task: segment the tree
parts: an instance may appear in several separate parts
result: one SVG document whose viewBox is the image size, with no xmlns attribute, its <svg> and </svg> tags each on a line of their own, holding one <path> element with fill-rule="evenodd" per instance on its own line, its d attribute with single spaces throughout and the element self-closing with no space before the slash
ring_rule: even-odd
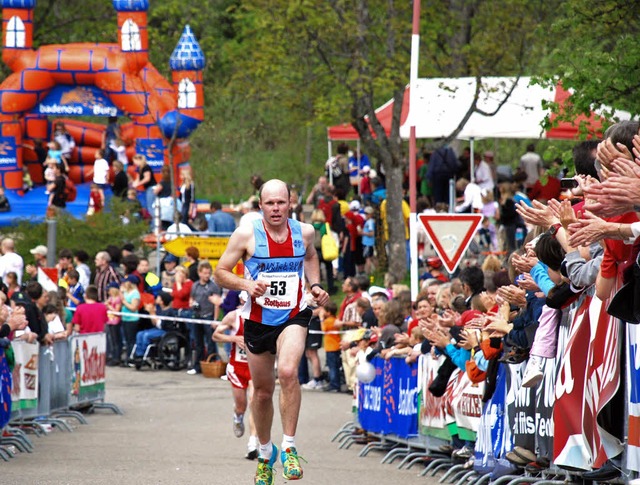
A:
<svg viewBox="0 0 640 485">
<path fill-rule="evenodd" d="M 638 3 L 621 0 L 605 0 L 597 2 L 590 2 L 586 0 L 570 0 L 563 2 L 556 18 L 549 32 L 555 44 L 546 61 L 547 69 L 546 83 L 554 84 L 560 78 L 565 88 L 574 90 L 569 108 L 562 114 L 564 119 L 571 119 L 577 114 L 587 114 L 594 108 L 598 108 L 602 105 L 636 114 L 640 113 L 640 52 L 637 47 L 637 37 L 640 30 L 640 18 L 638 14 Z"/>
<path fill-rule="evenodd" d="M 402 182 L 407 163 L 399 135 L 401 107 L 409 72 L 412 4 L 390 0 L 345 0 L 284 2 L 276 0 L 257 0 L 243 5 L 235 12 L 239 30 L 243 39 L 251 39 L 251 50 L 239 53 L 238 65 L 246 68 L 237 70 L 231 82 L 250 96 L 271 102 L 275 100 L 299 112 L 300 119 L 328 124 L 338 119 L 349 119 L 359 134 L 366 151 L 381 163 L 387 179 L 389 225 L 389 272 L 395 280 L 401 280 L 406 273 L 404 231 L 401 204 L 403 193 Z M 505 74 L 521 74 L 538 58 L 534 46 L 536 26 L 545 19 L 549 7 L 546 3 L 521 0 L 482 1 L 441 0 L 430 3 L 423 13 L 422 75 L 435 76 Z M 375 115 L 375 108 L 391 96 L 395 100 L 391 132 L 387 135 Z"/>
</svg>

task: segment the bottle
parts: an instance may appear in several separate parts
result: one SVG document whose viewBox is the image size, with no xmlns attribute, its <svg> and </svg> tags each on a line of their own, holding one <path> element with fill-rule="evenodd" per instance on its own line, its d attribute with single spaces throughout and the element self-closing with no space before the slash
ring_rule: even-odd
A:
<svg viewBox="0 0 640 485">
<path fill-rule="evenodd" d="M 521 247 L 524 239 L 524 230 L 522 227 L 518 227 L 515 233 L 515 237 L 516 247 Z"/>
</svg>

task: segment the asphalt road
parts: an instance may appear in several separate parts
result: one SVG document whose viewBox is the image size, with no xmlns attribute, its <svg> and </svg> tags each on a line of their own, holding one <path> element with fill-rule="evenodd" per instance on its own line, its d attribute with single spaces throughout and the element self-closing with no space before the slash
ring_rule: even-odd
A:
<svg viewBox="0 0 640 485">
<path fill-rule="evenodd" d="M 76 424 L 72 433 L 55 430 L 42 438 L 32 437 L 35 449 L 32 454 L 20 453 L 8 463 L 0 462 L 0 484 L 96 484 L 252 484 L 256 463 L 245 460 L 246 438 L 235 438 L 232 431 L 232 403 L 230 385 L 226 381 L 159 370 L 137 370 L 121 368 L 109 368 L 107 378 L 107 401 L 118 405 L 125 415 L 119 416 L 103 409 L 86 416 L 88 425 Z M 299 453 L 307 460 L 301 485 L 396 484 L 435 484 L 437 479 L 418 477 L 419 469 L 397 470 L 396 465 L 380 465 L 382 454 L 373 452 L 363 459 L 357 456 L 361 446 L 355 445 L 348 450 L 339 450 L 337 444 L 329 441 L 340 426 L 351 419 L 351 396 L 344 394 L 305 391 L 297 439 Z M 279 445 L 281 438 L 281 427 L 277 416 L 274 425 L 274 442 Z M 276 484 L 286 483 L 278 466 Z"/>
</svg>

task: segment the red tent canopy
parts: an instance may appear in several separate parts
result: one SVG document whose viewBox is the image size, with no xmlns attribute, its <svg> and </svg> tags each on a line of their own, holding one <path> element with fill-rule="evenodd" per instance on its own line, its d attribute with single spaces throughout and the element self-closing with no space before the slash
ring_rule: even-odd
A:
<svg viewBox="0 0 640 485">
<path fill-rule="evenodd" d="M 345 123 L 327 128 L 329 140 L 357 140 L 360 138 L 354 127 L 349 124 Z M 375 111 L 377 118 L 384 128 L 387 135 L 389 135 L 392 121 L 392 112 L 394 104 L 393 98 L 377 109 Z M 400 125 L 404 124 L 407 118 L 409 111 L 409 89 L 408 85 L 405 89 L 401 114 Z M 365 120 L 368 120 L 369 116 L 365 116 Z"/>
<path fill-rule="evenodd" d="M 596 133 L 600 138 L 603 134 L 603 118 L 592 112 L 590 116 L 581 115 L 575 118 L 574 122 L 561 121 L 554 127 L 546 131 L 546 139 L 576 139 L 578 135 L 580 125 L 584 122 L 588 128 L 589 133 Z M 563 88 L 560 82 L 556 86 L 554 102 L 558 104 L 562 110 L 568 99 L 572 94 Z M 557 120 L 558 116 L 556 113 L 551 113 L 550 120 L 552 124 Z"/>
</svg>

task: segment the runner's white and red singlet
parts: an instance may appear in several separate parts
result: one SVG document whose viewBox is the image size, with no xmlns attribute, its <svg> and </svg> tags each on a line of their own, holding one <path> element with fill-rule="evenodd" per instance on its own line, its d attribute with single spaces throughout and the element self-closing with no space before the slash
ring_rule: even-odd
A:
<svg viewBox="0 0 640 485">
<path fill-rule="evenodd" d="M 242 316 L 246 319 L 272 326 L 277 326 L 295 317 L 298 313 L 306 308 L 306 302 L 304 298 L 304 261 L 306 250 L 303 239 L 301 225 L 298 221 L 288 219 L 288 238 L 282 243 L 276 243 L 265 230 L 263 219 L 253 221 L 255 245 L 254 254 L 245 263 L 245 278 L 249 279 L 266 281 L 269 286 L 264 295 L 255 299 L 249 296 L 242 310 Z"/>
<path fill-rule="evenodd" d="M 234 342 L 231 346 L 229 361 L 226 370 L 226 374 L 230 383 L 236 388 L 246 389 L 251 378 L 248 363 L 246 351 Z M 244 319 L 237 312 L 235 320 L 235 327 L 228 332 L 230 336 L 244 336 Z"/>
</svg>

